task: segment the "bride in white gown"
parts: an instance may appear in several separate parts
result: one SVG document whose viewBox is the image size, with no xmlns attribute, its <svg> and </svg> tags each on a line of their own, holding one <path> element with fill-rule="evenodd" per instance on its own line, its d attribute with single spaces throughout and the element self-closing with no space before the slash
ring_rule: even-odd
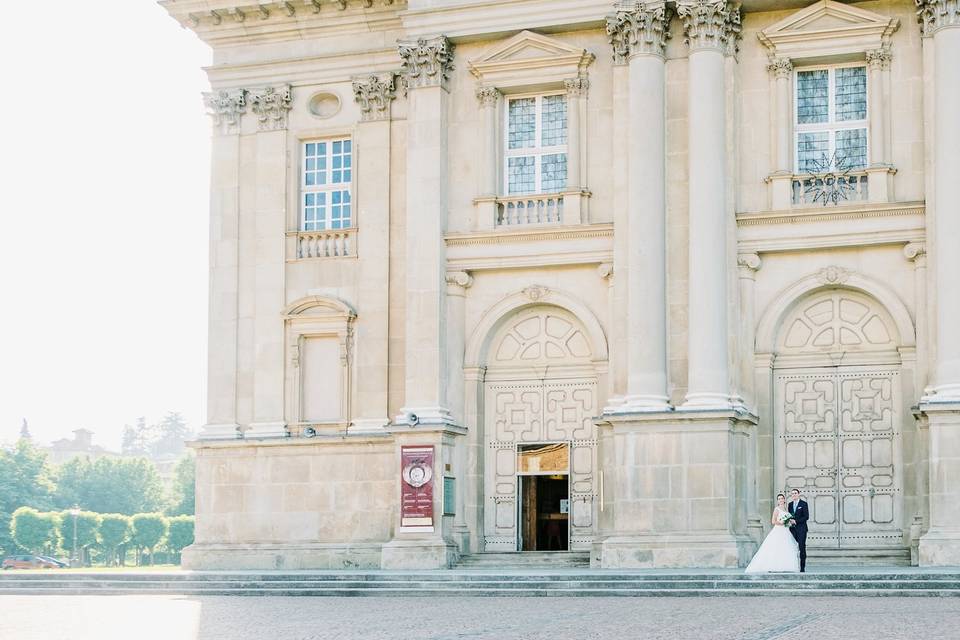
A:
<svg viewBox="0 0 960 640">
<path fill-rule="evenodd" d="M 783 522 L 783 518 L 789 514 L 783 493 L 777 495 L 777 505 L 773 512 L 771 521 L 774 526 L 764 540 L 746 569 L 744 573 L 789 572 L 799 572 L 799 547 L 788 527 Z"/>
</svg>

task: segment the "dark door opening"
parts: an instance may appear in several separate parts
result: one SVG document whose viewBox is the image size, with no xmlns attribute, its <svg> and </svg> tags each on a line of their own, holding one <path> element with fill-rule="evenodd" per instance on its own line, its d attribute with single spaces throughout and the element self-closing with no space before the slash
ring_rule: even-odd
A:
<svg viewBox="0 0 960 640">
<path fill-rule="evenodd" d="M 569 492 L 568 475 L 538 475 L 520 476 L 522 490 L 521 511 L 521 551 L 568 551 L 569 529 Z"/>
</svg>

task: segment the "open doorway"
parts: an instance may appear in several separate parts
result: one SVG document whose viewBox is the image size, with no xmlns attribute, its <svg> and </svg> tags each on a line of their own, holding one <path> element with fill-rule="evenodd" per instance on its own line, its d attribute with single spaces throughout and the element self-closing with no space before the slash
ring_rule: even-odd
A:
<svg viewBox="0 0 960 640">
<path fill-rule="evenodd" d="M 538 475 L 520 476 L 522 497 L 521 504 L 521 551 L 567 551 L 569 538 L 569 490 L 568 475 Z"/>
</svg>

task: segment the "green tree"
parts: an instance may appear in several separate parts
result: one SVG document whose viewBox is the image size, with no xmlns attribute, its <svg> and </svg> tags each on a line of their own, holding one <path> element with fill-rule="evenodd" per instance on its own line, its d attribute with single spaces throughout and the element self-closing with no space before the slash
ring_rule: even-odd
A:
<svg viewBox="0 0 960 640">
<path fill-rule="evenodd" d="M 123 430 L 121 446 L 121 454 L 128 456 L 144 456 L 148 454 L 150 450 L 150 444 L 152 440 L 152 435 L 144 417 L 139 417 L 135 426 L 125 424 Z"/>
<path fill-rule="evenodd" d="M 164 416 L 159 423 L 153 426 L 152 431 L 155 436 L 150 448 L 151 452 L 154 456 L 181 455 L 185 448 L 185 441 L 189 435 L 189 429 L 181 413 L 170 411 Z"/>
<path fill-rule="evenodd" d="M 76 517 L 76 538 L 78 551 L 82 564 L 89 565 L 89 551 L 92 546 L 98 543 L 98 534 L 101 521 L 100 514 L 81 510 Z M 74 517 L 68 510 L 60 513 L 60 534 L 63 548 L 72 554 L 74 535 Z"/>
<path fill-rule="evenodd" d="M 167 533 L 168 527 L 167 519 L 158 513 L 143 513 L 132 516 L 133 533 L 130 541 L 138 548 L 138 561 L 140 548 L 146 549 L 150 555 L 150 562 L 152 566 L 154 550 Z"/>
<path fill-rule="evenodd" d="M 78 504 L 85 509 L 101 513 L 119 513 L 128 515 L 157 511 L 163 503 L 163 493 L 160 479 L 153 464 L 142 458 L 101 458 L 92 462 L 87 458 L 74 458 L 59 467 L 55 501 L 58 507 L 65 508 Z"/>
<path fill-rule="evenodd" d="M 11 535 L 18 545 L 34 553 L 41 554 L 52 553 L 59 543 L 59 519 L 58 514 L 49 512 L 42 513 L 30 507 L 20 507 L 12 514 L 11 529 Z"/>
<path fill-rule="evenodd" d="M 104 557 L 105 565 L 110 566 L 117 557 L 119 548 L 130 540 L 132 532 L 131 520 L 128 516 L 114 513 L 103 514 L 98 534 L 98 542 L 103 546 L 105 553 Z"/>
<path fill-rule="evenodd" d="M 171 504 L 167 511 L 168 515 L 195 515 L 195 458 L 190 452 L 181 458 L 175 467 L 173 485 L 171 491 Z"/>
<path fill-rule="evenodd" d="M 169 528 L 168 532 L 166 545 L 169 550 L 178 556 L 185 547 L 193 543 L 194 539 L 194 516 L 180 515 L 168 519 Z"/>
<path fill-rule="evenodd" d="M 20 439 L 15 446 L 0 448 L 0 554 L 5 555 L 16 553 L 20 549 L 11 534 L 12 514 L 18 507 L 27 506 L 42 511 L 51 508 L 54 486 L 51 480 L 52 472 L 46 460 L 46 454 L 27 439 Z"/>
</svg>

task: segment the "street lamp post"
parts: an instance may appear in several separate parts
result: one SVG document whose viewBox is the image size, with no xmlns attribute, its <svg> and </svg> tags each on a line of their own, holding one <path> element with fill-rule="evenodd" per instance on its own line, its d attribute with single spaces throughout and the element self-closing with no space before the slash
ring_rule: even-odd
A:
<svg viewBox="0 0 960 640">
<path fill-rule="evenodd" d="M 71 562 L 71 566 L 75 566 L 77 562 L 77 521 L 80 510 L 79 506 L 75 504 L 69 511 L 73 520 L 73 548 Z"/>
</svg>

